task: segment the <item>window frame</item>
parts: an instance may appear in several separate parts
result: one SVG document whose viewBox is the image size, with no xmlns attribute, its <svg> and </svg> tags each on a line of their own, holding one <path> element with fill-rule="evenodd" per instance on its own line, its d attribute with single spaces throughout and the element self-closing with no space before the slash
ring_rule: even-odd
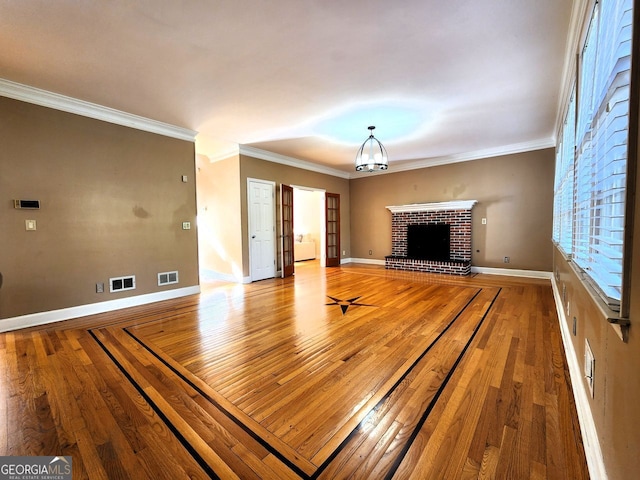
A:
<svg viewBox="0 0 640 480">
<path fill-rule="evenodd" d="M 603 8 L 603 0 L 593 4 L 585 13 L 584 35 L 577 44 L 575 69 L 570 77 L 570 93 L 561 105 L 562 113 L 558 123 L 554 188 L 553 242 L 570 263 L 581 273 L 583 278 L 600 296 L 609 308 L 620 311 L 620 315 L 628 315 L 631 243 L 638 141 L 638 87 L 632 79 L 638 79 L 637 66 L 630 60 L 632 51 L 637 51 L 638 35 L 631 29 L 637 24 L 638 12 L 633 0 L 628 0 L 622 4 L 610 3 Z M 610 99 L 616 99 L 620 86 L 615 83 L 622 83 L 626 114 L 610 113 L 617 104 Z M 566 207 L 567 192 L 563 190 L 573 167 L 573 198 L 570 207 Z M 609 173 L 610 168 L 617 169 L 625 180 L 617 183 Z M 571 108 L 575 100 L 575 125 L 571 125 Z M 585 59 L 592 62 L 592 70 L 585 69 Z M 604 23 L 602 15 L 606 15 L 616 21 Z M 616 279 L 613 288 L 606 288 L 611 279 Z M 571 232 L 571 245 L 567 241 L 566 230 Z M 611 145 L 611 138 L 625 138 Z M 626 122 L 626 127 L 619 128 L 621 118 Z M 566 216 L 567 212 L 573 220 L 569 225 Z M 566 145 L 570 139 L 573 132 L 573 145 Z M 605 211 L 618 209 L 614 215 Z M 629 76 L 620 82 L 620 75 Z M 591 149 L 600 148 L 600 155 Z M 598 272 L 589 268 L 597 265 Z M 612 28 L 616 36 L 612 42 Z"/>
</svg>

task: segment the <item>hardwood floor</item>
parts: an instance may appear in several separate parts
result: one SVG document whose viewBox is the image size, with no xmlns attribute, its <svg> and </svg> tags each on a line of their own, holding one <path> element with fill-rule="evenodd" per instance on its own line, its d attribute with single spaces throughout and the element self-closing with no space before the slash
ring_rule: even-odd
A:
<svg viewBox="0 0 640 480">
<path fill-rule="evenodd" d="M 384 270 L 379 267 L 353 265 L 321 270 L 316 263 L 297 264 L 294 278 L 267 280 L 248 285 L 205 285 L 200 295 L 0 335 L 0 455 L 73 455 L 74 478 L 271 478 L 275 479 L 384 478 L 446 479 L 463 478 L 532 479 L 584 479 L 588 473 L 549 281 L 482 275 L 465 278 Z"/>
</svg>

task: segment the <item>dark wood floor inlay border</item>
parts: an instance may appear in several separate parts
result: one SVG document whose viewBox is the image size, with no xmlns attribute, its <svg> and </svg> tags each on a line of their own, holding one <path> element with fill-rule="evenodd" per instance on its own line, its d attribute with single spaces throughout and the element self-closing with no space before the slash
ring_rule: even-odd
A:
<svg viewBox="0 0 640 480">
<path fill-rule="evenodd" d="M 193 376 L 180 370 L 173 365 L 161 354 L 127 327 L 117 325 L 109 328 L 120 329 L 147 351 L 183 382 L 187 384 L 234 422 L 293 472 L 301 478 L 318 479 L 353 437 L 356 431 L 362 428 L 362 421 L 358 424 L 329 456 L 325 461 L 318 465 L 314 472 L 306 472 L 271 443 L 253 430 L 235 413 L 226 408 L 209 393 L 203 389 L 194 381 Z M 498 289 L 491 302 L 474 328 L 463 349 L 448 372 L 433 398 L 429 403 L 401 451 L 397 454 L 385 478 L 391 478 L 415 439 L 419 430 L 426 420 L 457 367 L 460 361 L 501 291 Z M 140 393 L 162 419 L 199 464 L 208 465 L 189 442 L 170 421 L 159 406 L 149 397 L 126 369 L 109 350 L 108 346 L 99 340 L 92 330 L 91 335 L 114 363 L 123 373 L 127 379 Z M 480 288 L 446 325 L 433 341 L 426 345 L 422 353 L 402 374 L 391 388 L 386 391 L 381 399 L 370 411 L 374 412 L 381 408 L 398 387 L 437 343 L 449 330 L 480 294 L 484 290 Z M 356 303 L 360 296 L 348 300 L 348 305 L 374 306 Z M 329 296 L 335 303 L 326 305 L 342 305 L 343 301 Z M 166 318 L 156 319 L 155 323 L 166 321 L 170 316 Z M 212 474 L 211 468 L 207 466 L 207 473 Z"/>
<path fill-rule="evenodd" d="M 551 287 L 547 279 L 529 279 L 480 274 L 467 278 L 385 270 L 375 266 L 349 265 L 331 270 L 305 264 L 293 277 L 239 285 L 220 282 L 203 285 L 201 294 L 0 334 L 0 455 L 72 455 L 77 478 L 153 478 L 320 480 L 345 478 L 408 479 L 443 478 L 568 478 L 586 480 L 589 476 Z M 328 306 L 329 296 L 372 306 L 349 306 L 346 315 L 338 305 Z"/>
<path fill-rule="evenodd" d="M 181 433 L 179 429 L 169 420 L 162 410 L 146 393 L 142 387 L 135 381 L 124 366 L 118 361 L 104 344 L 100 341 L 92 330 L 88 330 L 91 336 L 131 384 L 145 400 L 179 441 L 207 474 L 213 479 L 221 479 L 203 458 L 198 453 L 194 447 L 186 439 Z"/>
</svg>

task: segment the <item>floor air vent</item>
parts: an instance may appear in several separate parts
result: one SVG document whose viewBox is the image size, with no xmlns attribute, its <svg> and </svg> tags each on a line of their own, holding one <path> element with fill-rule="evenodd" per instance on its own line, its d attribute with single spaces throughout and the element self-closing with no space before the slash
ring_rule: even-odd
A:
<svg viewBox="0 0 640 480">
<path fill-rule="evenodd" d="M 178 282 L 178 272 L 176 271 L 171 271 L 173 272 L 168 272 L 158 273 L 158 286 L 166 285 L 171 284 L 177 284 Z"/>
<path fill-rule="evenodd" d="M 135 275 L 130 276 L 110 278 L 109 280 L 110 288 L 110 292 L 117 292 L 127 290 L 131 290 L 135 289 Z"/>
</svg>

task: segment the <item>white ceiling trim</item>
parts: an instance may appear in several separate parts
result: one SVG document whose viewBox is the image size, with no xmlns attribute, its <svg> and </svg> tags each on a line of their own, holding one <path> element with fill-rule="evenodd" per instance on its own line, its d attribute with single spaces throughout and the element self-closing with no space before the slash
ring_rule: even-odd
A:
<svg viewBox="0 0 640 480">
<path fill-rule="evenodd" d="M 239 145 L 234 148 L 227 149 L 223 151 L 216 152 L 215 155 L 211 155 L 204 154 L 208 159 L 210 163 L 214 163 L 220 161 L 225 160 L 233 156 L 237 156 L 240 152 Z"/>
<path fill-rule="evenodd" d="M 120 125 L 166 136 L 194 142 L 198 132 L 185 128 L 172 125 L 70 97 L 14 82 L 0 78 L 0 95 L 18 100 Z M 209 160 L 216 161 L 238 153 L 281 164 L 347 179 L 358 178 L 365 176 L 413 170 L 492 157 L 555 147 L 555 138 L 547 138 L 534 141 L 459 154 L 391 164 L 388 170 L 381 172 L 347 172 L 241 144 L 238 150 L 226 151 Z"/>
<path fill-rule="evenodd" d="M 460 154 L 406 162 L 395 164 L 391 163 L 387 171 L 365 172 L 355 172 L 350 173 L 324 166 L 244 145 L 240 145 L 238 153 L 281 164 L 347 179 L 360 178 L 373 175 L 382 175 L 443 165 L 513 154 L 522 153 L 555 147 L 555 138 L 547 138 L 539 140 L 510 145 Z"/>
<path fill-rule="evenodd" d="M 240 145 L 239 153 L 252 157 L 272 162 L 325 174 L 347 179 L 350 179 L 350 174 L 341 170 L 339 170 L 290 157 L 256 148 L 244 145 Z"/>
<path fill-rule="evenodd" d="M 390 174 L 396 172 L 406 171 L 475 160 L 513 154 L 522 153 L 555 147 L 555 138 L 546 138 L 530 142 L 508 145 L 496 148 L 480 150 L 466 153 L 405 162 L 397 163 L 399 164 L 390 163 L 388 170 L 380 172 L 367 173 L 369 172 L 353 174 L 351 178 L 360 178 L 367 175 L 378 174 Z"/>
<path fill-rule="evenodd" d="M 21 84 L 4 79 L 0 79 L 0 95 L 17 100 L 95 119 L 161 135 L 194 142 L 197 132 L 192 130 L 172 125 L 81 100 Z"/>
</svg>

